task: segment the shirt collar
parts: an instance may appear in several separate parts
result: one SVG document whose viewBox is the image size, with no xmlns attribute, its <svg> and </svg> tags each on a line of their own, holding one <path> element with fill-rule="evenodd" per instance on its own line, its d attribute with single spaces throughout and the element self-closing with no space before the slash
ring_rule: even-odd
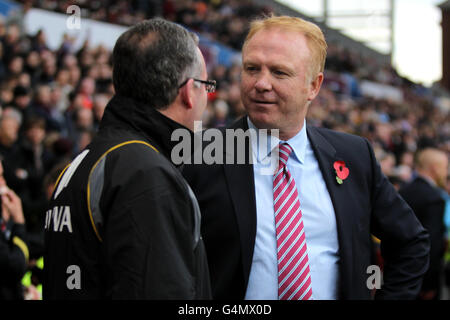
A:
<svg viewBox="0 0 450 320">
<path fill-rule="evenodd" d="M 290 139 L 286 141 L 280 139 L 274 136 L 269 135 L 267 140 L 260 139 L 260 135 L 258 134 L 256 135 L 256 139 L 251 139 L 252 148 L 253 154 L 256 158 L 258 162 L 265 160 L 271 153 L 273 149 L 281 143 L 286 142 L 290 145 L 293 150 L 293 158 L 303 164 L 304 164 L 305 160 L 306 149 L 308 144 L 308 140 L 306 128 L 306 120 L 305 120 L 302 128 L 295 136 Z M 249 117 L 247 118 L 249 129 L 259 131 L 256 127 L 251 121 Z M 261 145 L 265 142 L 267 142 L 267 145 Z"/>
</svg>

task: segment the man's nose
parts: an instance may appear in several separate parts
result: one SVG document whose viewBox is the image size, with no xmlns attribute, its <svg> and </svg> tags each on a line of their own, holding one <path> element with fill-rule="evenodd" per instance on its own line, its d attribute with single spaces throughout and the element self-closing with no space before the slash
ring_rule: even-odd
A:
<svg viewBox="0 0 450 320">
<path fill-rule="evenodd" d="M 260 92 L 273 90 L 272 89 L 272 85 L 271 81 L 270 76 L 271 75 L 266 72 L 261 72 L 258 76 L 255 83 L 255 89 Z"/>
</svg>

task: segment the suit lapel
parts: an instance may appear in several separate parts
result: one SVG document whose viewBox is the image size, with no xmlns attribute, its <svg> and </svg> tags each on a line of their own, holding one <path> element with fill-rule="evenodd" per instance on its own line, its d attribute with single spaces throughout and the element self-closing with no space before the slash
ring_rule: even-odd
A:
<svg viewBox="0 0 450 320">
<path fill-rule="evenodd" d="M 339 185 L 336 180 L 336 174 L 333 165 L 335 161 L 342 160 L 346 161 L 338 155 L 335 149 L 319 132 L 316 128 L 307 126 L 308 137 L 310 141 L 315 155 L 319 163 L 319 166 L 326 184 L 335 210 L 338 235 L 340 260 L 341 290 L 343 300 L 348 298 L 347 289 L 351 289 L 353 260 L 352 249 L 352 231 L 353 233 L 351 210 L 346 206 L 348 199 L 348 189 L 345 183 Z"/>
<path fill-rule="evenodd" d="M 245 144 L 246 158 L 245 164 L 236 164 L 224 165 L 224 170 L 229 192 L 232 200 L 240 235 L 241 249 L 244 279 L 244 286 L 247 287 L 248 280 L 251 266 L 256 234 L 256 209 L 254 179 L 253 166 L 249 160 L 251 156 L 250 142 L 247 138 Z M 231 129 L 239 129 L 248 130 L 248 125 L 245 116 L 234 124 Z M 236 160 L 236 152 L 237 146 L 234 146 L 234 160 Z M 227 158 L 225 154 L 225 159 Z"/>
</svg>

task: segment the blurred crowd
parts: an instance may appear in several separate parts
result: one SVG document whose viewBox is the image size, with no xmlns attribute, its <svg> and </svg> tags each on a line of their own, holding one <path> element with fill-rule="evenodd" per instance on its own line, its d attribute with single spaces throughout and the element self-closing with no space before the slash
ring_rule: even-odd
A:
<svg viewBox="0 0 450 320">
<path fill-rule="evenodd" d="M 24 34 L 20 24 L 0 21 L 0 150 L 7 184 L 22 200 L 26 225 L 30 240 L 30 262 L 42 256 L 44 216 L 47 202 L 58 175 L 71 159 L 90 142 L 95 133 L 109 99 L 113 96 L 111 52 L 101 46 L 92 47 L 87 40 L 80 49 L 73 49 L 73 39 L 66 37 L 57 51 L 48 48 L 44 30 L 31 36 Z M 426 147 L 435 147 L 450 154 L 450 112 L 438 107 L 431 90 L 402 77 L 389 65 L 381 65 L 371 58 L 365 57 L 330 42 L 325 72 L 325 80 L 319 96 L 312 103 L 307 121 L 311 125 L 321 126 L 366 137 L 372 144 L 383 171 L 397 188 L 412 180 L 415 174 L 414 159 L 417 151 Z M 149 1 L 98 0 L 76 2 L 82 9 L 82 16 L 117 24 L 130 25 L 153 16 L 161 16 L 184 25 L 206 37 L 220 42 L 236 50 L 240 50 L 251 17 L 270 12 L 270 8 L 257 6 L 248 0 L 203 0 L 197 1 L 155 0 Z M 218 81 L 217 91 L 209 96 L 208 106 L 203 118 L 203 128 L 227 126 L 244 114 L 240 96 L 239 83 L 241 67 L 237 63 L 229 67 L 216 64 L 208 65 L 209 78 Z M 402 93 L 402 102 L 363 96 L 360 86 L 363 79 L 394 87 Z M 26 5 L 65 13 L 72 1 L 37 0 L 33 1 L 19 1 Z"/>
</svg>

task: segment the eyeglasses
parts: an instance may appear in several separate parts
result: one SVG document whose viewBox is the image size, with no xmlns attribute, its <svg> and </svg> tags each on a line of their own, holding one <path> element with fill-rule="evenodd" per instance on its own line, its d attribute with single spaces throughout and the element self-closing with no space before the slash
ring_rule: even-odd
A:
<svg viewBox="0 0 450 320">
<path fill-rule="evenodd" d="M 178 88 L 180 88 L 184 86 L 189 80 L 189 79 L 193 79 L 195 81 L 205 84 L 205 88 L 207 92 L 207 93 L 211 93 L 215 92 L 216 88 L 216 81 L 214 80 L 203 80 L 192 78 L 187 78 L 184 82 L 180 84 Z"/>
</svg>

